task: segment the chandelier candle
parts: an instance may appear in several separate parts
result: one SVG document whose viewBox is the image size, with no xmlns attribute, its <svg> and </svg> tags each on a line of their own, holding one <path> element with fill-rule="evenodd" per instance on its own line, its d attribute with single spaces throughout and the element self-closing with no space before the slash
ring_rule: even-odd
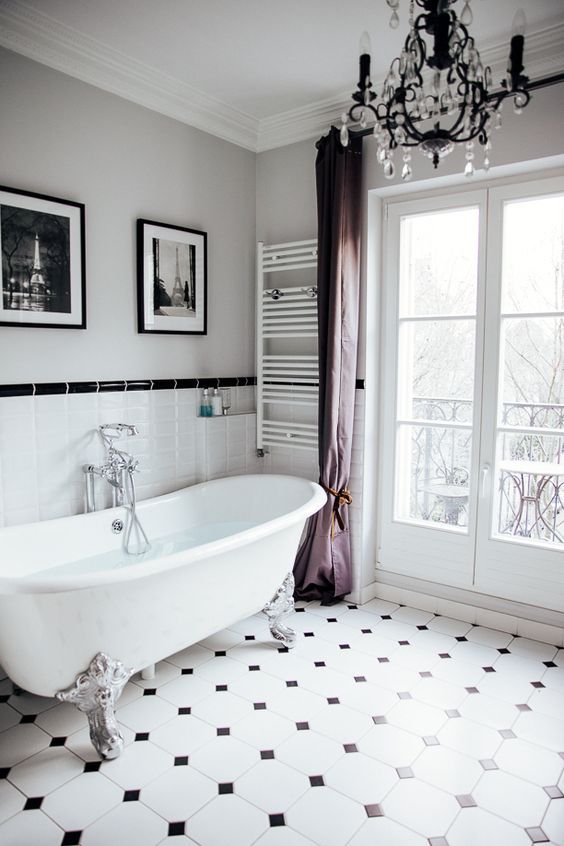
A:
<svg viewBox="0 0 564 846">
<path fill-rule="evenodd" d="M 459 19 L 452 8 L 458 0 L 410 0 L 409 32 L 400 55 L 393 60 L 383 84 L 380 97 L 373 89 L 370 74 L 370 38 L 366 32 L 361 36 L 358 89 L 352 94 L 353 106 L 341 116 L 340 139 L 345 147 L 348 143 L 351 122 L 364 134 L 370 125 L 377 144 L 377 157 L 386 177 L 392 179 L 395 173 L 394 153 L 399 146 L 403 153 L 402 179 L 407 182 L 412 176 L 411 149 L 417 147 L 435 166 L 459 144 L 465 144 L 465 174 L 470 177 L 474 172 L 474 139 L 478 141 L 484 150 L 483 168 L 489 169 L 492 130 L 500 127 L 503 102 L 509 97 L 513 97 L 516 114 L 520 114 L 530 99 L 523 63 L 525 15 L 519 11 L 514 20 L 506 77 L 497 91 L 492 91 L 492 75 L 490 66 L 484 67 L 474 40 L 467 28 L 472 22 L 471 0 L 465 0 Z M 397 28 L 399 0 L 386 0 L 393 11 L 390 27 Z M 423 10 L 416 15 L 416 6 Z"/>
</svg>

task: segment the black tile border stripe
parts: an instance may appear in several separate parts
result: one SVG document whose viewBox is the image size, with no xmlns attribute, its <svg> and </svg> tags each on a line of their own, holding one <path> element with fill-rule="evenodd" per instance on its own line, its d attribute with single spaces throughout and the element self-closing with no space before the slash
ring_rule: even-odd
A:
<svg viewBox="0 0 564 846">
<path fill-rule="evenodd" d="M 240 376 L 238 377 L 208 377 L 171 379 L 114 380 L 38 383 L 6 384 L 0 384 L 0 398 L 9 397 L 38 396 L 94 393 L 192 389 L 203 388 L 242 387 L 255 386 L 257 382 L 256 376 Z M 355 384 L 356 390 L 365 390 L 365 379 L 357 379 Z"/>
<path fill-rule="evenodd" d="M 225 387 L 246 387 L 256 385 L 256 376 L 241 376 L 239 377 L 206 377 L 179 379 L 103 380 L 95 381 L 36 383 L 8 384 L 0 384 L 0 398 L 12 397 L 96 393 L 170 390 Z"/>
<path fill-rule="evenodd" d="M 0 385 L 0 397 L 7 397 L 30 396 L 34 394 L 35 390 L 35 386 L 32 384 L 6 384 L 4 385 Z"/>
</svg>

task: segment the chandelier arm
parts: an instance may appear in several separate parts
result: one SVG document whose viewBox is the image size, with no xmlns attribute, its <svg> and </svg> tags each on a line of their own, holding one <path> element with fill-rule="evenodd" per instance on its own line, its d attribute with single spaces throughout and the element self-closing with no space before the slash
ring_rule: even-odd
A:
<svg viewBox="0 0 564 846">
<path fill-rule="evenodd" d="M 348 116 L 350 120 L 356 123 L 359 122 L 362 116 L 362 113 L 368 111 L 372 113 L 377 120 L 378 117 L 377 109 L 370 103 L 357 102 L 353 104 L 350 108 L 348 112 Z"/>
<path fill-rule="evenodd" d="M 546 77 L 541 77 L 538 79 L 529 81 L 526 86 L 518 90 L 530 99 L 531 96 L 529 92 L 543 89 L 555 85 L 564 84 L 564 69 L 560 72 Z M 493 102 L 495 105 L 494 111 L 496 111 L 500 102 L 502 102 L 508 97 L 508 92 L 502 88 L 488 94 L 488 103 Z M 365 137 L 373 133 L 370 127 L 365 129 L 351 129 L 351 137 Z M 382 120 L 380 114 L 378 120 Z"/>
</svg>

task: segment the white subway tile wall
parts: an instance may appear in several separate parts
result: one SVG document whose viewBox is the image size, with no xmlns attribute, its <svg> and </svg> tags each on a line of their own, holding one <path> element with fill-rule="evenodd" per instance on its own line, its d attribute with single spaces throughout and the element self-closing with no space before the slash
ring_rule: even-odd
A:
<svg viewBox="0 0 564 846">
<path fill-rule="evenodd" d="M 317 452 L 289 447 L 273 448 L 262 458 L 256 457 L 255 387 L 233 387 L 231 391 L 232 402 L 231 413 L 225 417 L 199 418 L 198 413 L 201 391 L 197 389 L 101 392 L 0 398 L 0 527 L 83 513 L 85 505 L 83 464 L 101 464 L 104 453 L 96 428 L 103 423 L 127 422 L 138 426 L 139 435 L 122 440 L 119 445 L 140 460 L 136 483 L 138 499 L 144 499 L 207 480 L 229 475 L 256 473 L 283 473 L 318 480 Z M 364 390 L 356 393 L 350 488 L 353 498 L 350 514 L 353 557 L 353 590 L 358 587 L 360 575 Z M 96 495 L 99 506 L 111 505 L 111 488 L 102 480 L 96 478 Z M 290 408 L 290 419 L 304 420 L 304 407 Z"/>
<path fill-rule="evenodd" d="M 136 478 L 138 495 L 141 500 L 218 476 L 262 472 L 262 464 L 256 457 L 255 440 L 254 387 L 234 387 L 232 391 L 232 414 L 224 418 L 201 419 L 197 417 L 200 393 L 197 389 L 107 392 L 0 398 L 0 525 L 6 526 L 76 514 L 84 511 L 84 476 L 82 468 L 84 463 L 100 464 L 104 453 L 96 429 L 102 423 L 126 422 L 137 425 L 140 434 L 119 443 L 122 447 L 139 459 L 139 471 Z M 110 506 L 110 488 L 101 480 L 97 480 L 96 494 L 100 504 Z"/>
</svg>

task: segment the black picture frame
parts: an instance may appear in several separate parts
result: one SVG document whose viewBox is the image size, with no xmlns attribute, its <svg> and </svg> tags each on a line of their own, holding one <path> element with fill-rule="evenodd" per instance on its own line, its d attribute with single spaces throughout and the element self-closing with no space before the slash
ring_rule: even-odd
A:
<svg viewBox="0 0 564 846">
<path fill-rule="evenodd" d="M 0 185 L 0 326 L 36 328 L 86 329 L 85 213 L 85 207 L 82 203 Z"/>
<path fill-rule="evenodd" d="M 207 233 L 200 230 L 143 219 L 137 219 L 137 293 L 138 333 L 162 334 L 207 335 Z"/>
</svg>

